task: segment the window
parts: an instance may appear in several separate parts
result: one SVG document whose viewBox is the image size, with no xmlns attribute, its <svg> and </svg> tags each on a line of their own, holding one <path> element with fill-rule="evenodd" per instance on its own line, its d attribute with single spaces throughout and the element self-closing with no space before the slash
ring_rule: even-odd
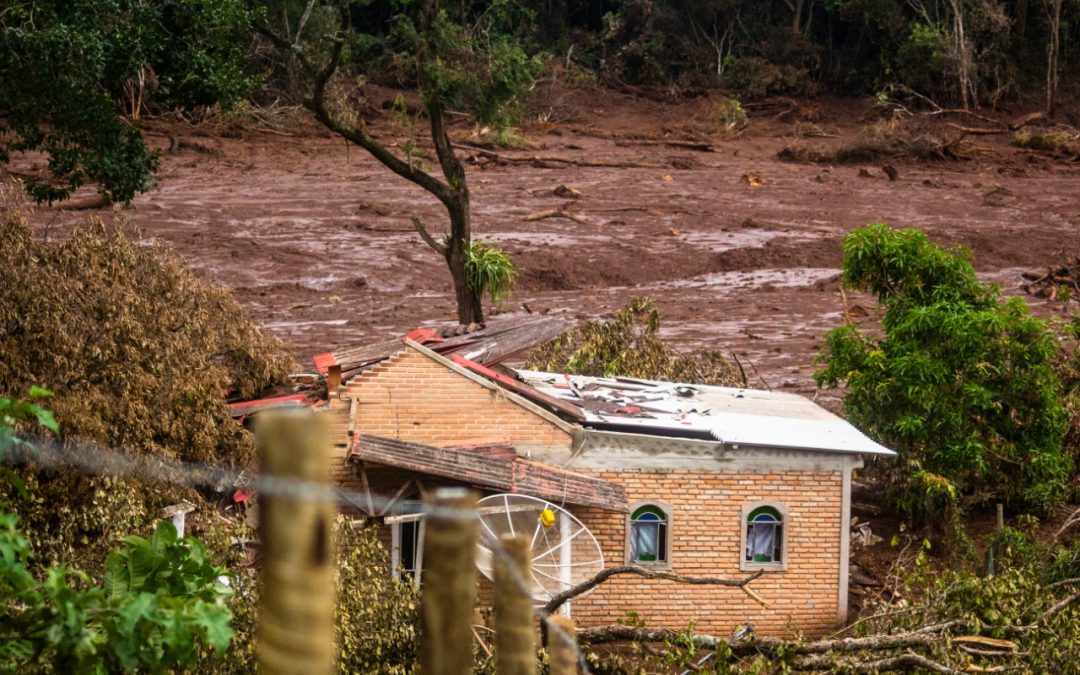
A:
<svg viewBox="0 0 1080 675">
<path fill-rule="evenodd" d="M 663 506 L 656 503 L 639 503 L 632 511 L 629 519 L 628 548 L 627 563 L 665 564 L 669 562 L 670 533 L 669 524 L 669 510 Z"/>
<path fill-rule="evenodd" d="M 786 548 L 784 536 L 784 526 L 785 516 L 781 507 L 768 504 L 755 504 L 744 508 L 744 526 L 742 552 L 742 569 L 786 569 Z"/>
<path fill-rule="evenodd" d="M 402 575 L 413 580 L 415 584 L 419 586 L 421 581 L 424 528 L 423 514 L 416 513 L 394 517 L 391 523 L 391 570 L 393 578 L 401 578 Z"/>
</svg>

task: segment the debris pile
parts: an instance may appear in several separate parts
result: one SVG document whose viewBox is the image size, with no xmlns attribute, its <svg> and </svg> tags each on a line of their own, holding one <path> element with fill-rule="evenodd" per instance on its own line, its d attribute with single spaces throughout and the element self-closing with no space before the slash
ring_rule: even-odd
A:
<svg viewBox="0 0 1080 675">
<path fill-rule="evenodd" d="M 1023 272 L 1022 277 L 1027 281 L 1023 286 L 1025 292 L 1031 295 L 1052 300 L 1065 300 L 1077 296 L 1080 291 L 1080 256 L 1076 256 L 1057 266 L 1035 269 Z"/>
</svg>

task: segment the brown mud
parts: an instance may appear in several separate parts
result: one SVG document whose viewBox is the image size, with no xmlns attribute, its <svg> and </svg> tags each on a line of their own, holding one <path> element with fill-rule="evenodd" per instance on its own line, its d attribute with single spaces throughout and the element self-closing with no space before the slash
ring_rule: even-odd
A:
<svg viewBox="0 0 1080 675">
<path fill-rule="evenodd" d="M 857 136 L 865 123 L 862 101 L 815 101 L 814 124 L 830 138 L 796 138 L 800 123 L 774 108 L 751 114 L 749 128 L 737 136 L 719 132 L 709 121 L 708 100 L 662 103 L 605 92 L 577 94 L 569 113 L 550 115 L 523 131 L 537 149 L 494 151 L 507 157 L 545 156 L 628 167 L 590 167 L 551 163 L 469 164 L 476 239 L 494 242 L 509 251 L 521 272 L 517 290 L 502 312 L 566 314 L 583 319 L 609 314 L 635 295 L 652 296 L 663 315 L 666 335 L 687 348 L 708 347 L 740 355 L 754 384 L 811 394 L 813 363 L 825 331 L 842 323 L 846 311 L 854 318 L 873 317 L 871 299 L 839 292 L 838 273 L 843 237 L 855 227 L 876 221 L 923 229 L 938 241 L 968 245 L 979 274 L 1012 294 L 1023 294 L 1021 272 L 1080 253 L 1080 166 L 1008 146 L 1009 134 L 973 136 L 963 141 L 968 161 L 906 162 L 890 159 L 895 181 L 877 164 L 827 166 L 779 161 L 777 151 L 793 143 L 839 143 Z M 157 187 L 123 211 L 148 236 L 166 240 L 213 281 L 232 287 L 253 316 L 283 338 L 305 365 L 311 354 L 401 334 L 429 321 L 455 318 L 449 275 L 442 260 L 424 245 L 408 223 L 417 214 L 435 230 L 446 214 L 425 192 L 385 170 L 362 151 L 310 128 L 295 135 L 247 130 L 226 138 L 182 124 L 150 125 L 150 139 L 164 151 Z M 72 212 L 40 208 L 32 218 L 40 235 L 54 236 L 90 212 L 107 217 L 109 210 Z M 628 141 L 634 138 L 706 141 L 714 151 Z M 528 215 L 565 205 L 577 220 L 560 217 L 526 220 Z M 1027 297 L 1039 314 L 1060 313 L 1063 303 Z M 579 190 L 580 196 L 569 200 L 552 192 L 560 185 Z M 757 187 L 744 177 L 752 171 L 764 182 Z M 374 127 L 390 136 L 388 117 Z"/>
</svg>

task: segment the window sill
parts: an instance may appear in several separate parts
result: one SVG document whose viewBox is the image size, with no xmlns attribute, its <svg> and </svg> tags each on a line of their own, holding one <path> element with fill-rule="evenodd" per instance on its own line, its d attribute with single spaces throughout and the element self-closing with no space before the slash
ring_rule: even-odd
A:
<svg viewBox="0 0 1080 675">
<path fill-rule="evenodd" d="M 755 572 L 759 571 L 770 572 L 784 572 L 787 568 L 786 562 L 773 562 L 769 563 L 746 561 L 742 561 L 740 565 L 740 570 L 744 572 Z"/>
<path fill-rule="evenodd" d="M 627 565 L 636 566 L 651 570 L 656 570 L 669 571 L 673 569 L 671 562 L 667 561 L 632 561 L 632 560 L 625 563 Z"/>
</svg>

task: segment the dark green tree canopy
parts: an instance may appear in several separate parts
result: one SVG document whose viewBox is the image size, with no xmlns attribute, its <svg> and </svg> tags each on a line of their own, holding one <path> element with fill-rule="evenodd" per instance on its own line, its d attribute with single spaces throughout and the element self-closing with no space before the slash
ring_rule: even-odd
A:
<svg viewBox="0 0 1080 675">
<path fill-rule="evenodd" d="M 38 0 L 5 3 L 0 19 L 0 160 L 7 164 L 17 153 L 40 151 L 48 157 L 48 175 L 23 177 L 32 196 L 41 201 L 61 200 L 83 184 L 96 183 L 111 200 L 125 202 L 148 187 L 158 161 L 156 153 L 146 146 L 137 120 L 144 107 L 171 108 L 231 103 L 248 94 L 255 82 L 244 74 L 244 47 L 249 38 L 252 13 L 242 0 Z"/>
<path fill-rule="evenodd" d="M 821 358 L 825 366 L 815 374 L 819 386 L 847 388 L 843 409 L 855 424 L 902 454 L 891 479 L 903 490 L 918 484 L 923 491 L 940 485 L 974 501 L 1015 500 L 1045 508 L 1060 501 L 1071 463 L 1062 446 L 1067 417 L 1060 382 L 1053 368 L 1059 342 L 1044 320 L 1034 317 L 1021 299 L 1002 300 L 997 288 L 979 283 L 963 249 L 942 250 L 918 230 L 894 230 L 882 223 L 855 230 L 845 240 L 842 283 L 847 287 L 874 292 L 884 312 L 881 337 L 849 325 L 829 331 Z"/>
</svg>

